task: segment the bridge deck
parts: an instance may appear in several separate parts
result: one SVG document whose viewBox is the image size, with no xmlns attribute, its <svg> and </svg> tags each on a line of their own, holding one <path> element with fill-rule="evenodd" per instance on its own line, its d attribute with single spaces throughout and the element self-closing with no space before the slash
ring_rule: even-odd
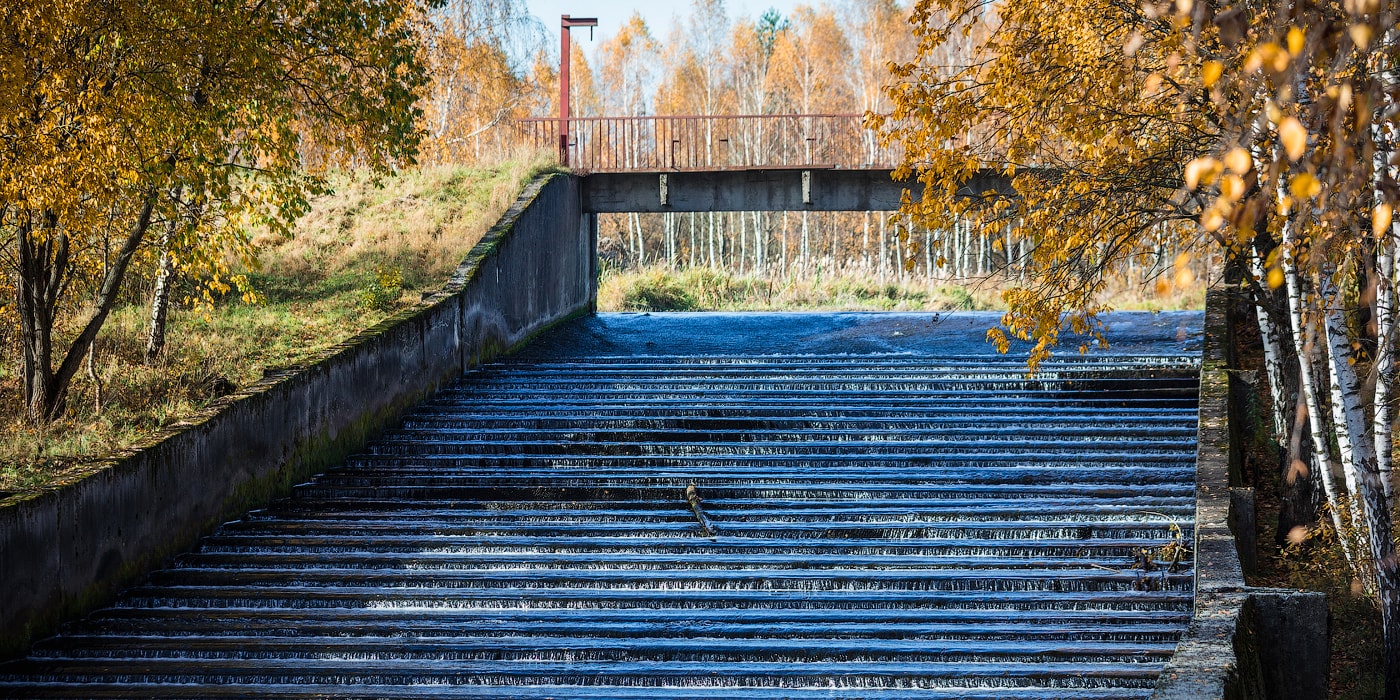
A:
<svg viewBox="0 0 1400 700">
<path fill-rule="evenodd" d="M 1191 617 L 1191 561 L 1144 571 L 1140 554 L 1192 533 L 1198 314 L 1123 315 L 1113 330 L 1122 344 L 1111 354 L 1065 357 L 1028 380 L 1018 358 L 992 355 L 979 338 L 994 316 L 860 315 L 602 315 L 575 322 L 514 359 L 466 376 L 342 466 L 299 488 L 291 499 L 230 524 L 118 602 L 35 647 L 30 658 L 0 666 L 0 694 L 21 697 L 833 697 L 1145 697 Z M 697 484 L 699 516 L 686 499 L 690 483 Z"/>
</svg>

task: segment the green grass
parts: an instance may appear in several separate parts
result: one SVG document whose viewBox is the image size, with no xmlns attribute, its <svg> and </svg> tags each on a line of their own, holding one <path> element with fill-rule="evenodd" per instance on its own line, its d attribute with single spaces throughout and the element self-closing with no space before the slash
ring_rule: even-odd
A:
<svg viewBox="0 0 1400 700">
<path fill-rule="evenodd" d="M 438 289 L 477 241 L 513 201 L 526 182 L 548 165 L 540 158 L 527 158 L 490 168 L 445 167 L 415 171 L 375 183 L 361 176 L 334 177 L 334 192 L 317 199 L 292 236 L 283 238 L 257 233 L 262 269 L 245 272 L 263 302 L 249 305 L 232 295 L 206 308 L 175 308 L 170 316 L 166 353 L 153 365 L 143 364 L 147 313 L 145 299 L 116 308 L 99 336 L 94 368 L 104 393 L 102 411 L 96 408 L 97 387 L 83 371 L 74 382 L 64 417 L 47 426 L 30 426 L 23 420 L 18 379 L 0 371 L 0 494 L 39 489 L 77 474 L 91 461 L 147 440 L 156 432 L 207 406 L 211 401 L 258 380 L 267 368 L 296 365 L 418 301 L 421 292 Z M 402 276 L 402 288 L 384 284 L 388 271 Z"/>
</svg>

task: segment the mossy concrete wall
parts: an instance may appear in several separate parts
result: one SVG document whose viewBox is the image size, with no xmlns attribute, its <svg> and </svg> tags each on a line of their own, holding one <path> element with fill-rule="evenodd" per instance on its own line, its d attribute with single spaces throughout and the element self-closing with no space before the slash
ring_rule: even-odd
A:
<svg viewBox="0 0 1400 700">
<path fill-rule="evenodd" d="M 289 493 L 291 487 L 339 461 L 467 369 L 514 349 L 547 327 L 593 309 L 595 290 L 595 218 L 581 211 L 578 178 L 553 173 L 536 179 L 466 258 L 443 289 L 409 309 L 335 347 L 303 366 L 279 369 L 143 445 L 97 464 L 79 478 L 38 493 L 19 495 L 0 501 L 0 659 L 21 653 L 35 639 L 53 632 L 61 621 L 87 613 L 227 520 Z"/>
<path fill-rule="evenodd" d="M 1235 309 L 1243 301 L 1238 294 L 1227 290 L 1211 290 L 1207 297 L 1199 402 L 1195 539 L 1195 601 L 1190 628 L 1161 675 L 1153 696 L 1154 700 L 1324 700 L 1328 685 L 1328 633 L 1325 594 L 1253 587 L 1246 585 L 1244 563 L 1253 560 L 1254 535 L 1253 492 L 1241 485 L 1240 469 L 1243 414 L 1231 386 L 1240 380 L 1235 377 L 1234 339 Z"/>
</svg>

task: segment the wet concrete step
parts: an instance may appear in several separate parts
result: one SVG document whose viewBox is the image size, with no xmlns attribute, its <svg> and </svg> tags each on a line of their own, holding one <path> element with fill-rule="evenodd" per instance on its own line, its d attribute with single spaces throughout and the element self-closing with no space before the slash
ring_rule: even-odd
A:
<svg viewBox="0 0 1400 700">
<path fill-rule="evenodd" d="M 750 539 L 767 529 L 792 529 L 789 535 L 818 526 L 834 527 L 909 526 L 921 524 L 936 527 L 966 522 L 1001 521 L 1004 528 L 1042 531 L 1063 526 L 1041 526 L 1045 519 L 1057 516 L 1073 522 L 1107 524 L 1139 521 L 1144 510 L 1182 520 L 1190 518 L 1191 502 L 1184 497 L 1176 500 L 1150 499 L 1124 499 L 1119 504 L 1082 507 L 1040 499 L 1018 499 L 1004 503 L 991 503 L 977 513 L 975 519 L 966 515 L 966 503 L 976 503 L 978 499 L 951 499 L 951 506 L 936 509 L 926 506 L 916 511 L 889 509 L 885 512 L 815 513 L 732 512 L 722 508 L 706 509 L 706 516 L 718 527 L 725 526 L 723 534 L 728 537 Z M 446 512 L 430 515 L 448 527 L 496 529 L 502 524 L 535 529 L 554 525 L 577 532 L 580 527 L 599 531 L 616 530 L 632 532 L 654 528 L 669 529 L 677 522 L 694 524 L 694 513 L 682 506 L 653 515 L 597 512 L 584 509 L 574 512 L 509 512 L 489 513 L 467 510 L 455 515 Z M 285 513 L 282 519 L 291 528 L 314 527 L 313 523 L 339 520 L 332 509 L 302 513 L 296 519 Z M 364 519 L 382 520 L 387 511 L 365 512 Z M 1155 529 L 1165 532 L 1171 525 L 1164 522 Z M 334 502 L 325 500 L 326 507 L 333 508 Z M 1021 524 L 1006 524 L 1014 518 Z"/>
<path fill-rule="evenodd" d="M 339 637 L 263 636 L 175 638 L 106 634 L 60 637 L 35 648 L 33 658 L 56 661 L 116 659 L 184 660 L 305 660 L 310 663 L 323 659 L 387 662 L 423 660 L 456 661 L 601 661 L 742 662 L 758 653 L 776 662 L 822 661 L 827 662 L 865 663 L 903 660 L 915 663 L 1022 663 L 1068 661 L 1091 663 L 1110 656 L 1162 662 L 1174 651 L 1175 638 L 1163 641 L 1039 640 L 961 640 L 822 637 L 807 638 L 771 637 L 601 637 L 584 634 L 541 636 L 438 637 L 426 640 L 402 637 Z"/>
<path fill-rule="evenodd" d="M 469 686 L 448 683 L 389 685 L 356 684 L 351 685 L 283 684 L 260 683 L 248 685 L 236 683 L 193 686 L 185 684 L 93 683 L 76 687 L 62 682 L 49 685 L 22 685 L 17 688 L 33 698 L 155 698 L 170 699 L 241 698 L 255 697 L 272 699 L 339 698 L 460 698 L 466 690 L 473 698 L 537 698 L 555 700 L 562 697 L 583 698 L 655 698 L 660 697 L 723 700 L 730 698 L 768 699 L 835 698 L 919 698 L 929 700 L 1058 700 L 1111 698 L 1117 700 L 1150 697 L 1152 690 L 1150 686 L 1132 688 L 1109 686 L 1100 688 L 990 687 L 933 688 L 819 687 L 776 688 L 760 686 L 669 686 L 662 691 L 656 687 L 609 685 L 597 686 L 525 685 Z M 5 682 L 0 681 L 0 697 L 22 697 L 7 694 Z"/>
<path fill-rule="evenodd" d="M 559 430 L 626 431 L 782 431 L 805 430 L 873 434 L 886 432 L 965 431 L 1025 428 L 1033 430 L 1088 429 L 1098 426 L 1124 430 L 1183 430 L 1194 426 L 1194 415 L 1182 415 L 1174 422 L 1161 415 L 1144 413 L 1114 415 L 1111 426 L 1104 426 L 1104 413 L 1095 411 L 1072 416 L 1062 412 L 1051 416 L 1019 414 L 990 416 L 967 413 L 960 417 L 820 418 L 785 415 L 743 418 L 729 417 L 687 417 L 624 415 L 605 417 L 567 413 L 554 416 L 503 416 L 499 414 L 463 414 L 459 417 L 441 413 L 416 413 L 405 419 L 404 428 L 410 430 L 552 431 Z"/>
<path fill-rule="evenodd" d="M 1090 484 L 1017 483 L 991 484 L 941 483 L 932 479 L 913 479 L 900 483 L 886 483 L 877 488 L 866 488 L 852 481 L 824 480 L 820 482 L 781 481 L 737 478 L 724 483 L 706 485 L 703 499 L 712 500 L 731 498 L 793 498 L 810 497 L 824 500 L 845 497 L 928 499 L 1041 498 L 1052 496 L 1078 496 L 1088 498 L 1187 498 L 1191 493 L 1189 487 L 1173 484 L 1094 483 Z M 338 497 L 348 499 L 379 498 L 427 500 L 501 500 L 514 496 L 529 497 L 526 493 L 568 501 L 660 500 L 686 487 L 687 478 L 609 477 L 589 481 L 579 475 L 512 479 L 508 477 L 481 477 L 459 485 L 419 485 L 357 487 L 308 485 L 299 488 L 299 494 L 307 498 L 326 499 Z"/>
<path fill-rule="evenodd" d="M 773 480 L 807 476 L 826 480 L 851 475 L 852 465 L 834 461 L 809 461 L 793 464 L 791 460 L 703 459 L 687 460 L 620 460 L 612 466 L 601 466 L 585 461 L 571 458 L 537 466 L 513 465 L 509 473 L 526 477 L 545 477 L 576 470 L 608 477 L 638 475 L 656 479 L 687 478 L 714 479 L 751 478 L 756 474 L 766 476 Z M 1078 459 L 1055 462 L 1033 459 L 976 464 L 954 459 L 888 460 L 872 457 L 859 462 L 868 478 L 899 479 L 914 471 L 922 478 L 945 480 L 965 479 L 1001 483 L 1033 483 L 1039 481 L 1063 481 L 1066 476 L 1082 478 L 1086 465 Z M 353 478 L 457 479 L 499 474 L 499 460 L 484 460 L 480 463 L 444 464 L 442 459 L 417 464 L 413 460 L 377 459 L 362 454 L 345 466 L 326 472 L 317 483 Z M 1192 471 L 1188 457 L 1178 456 L 1172 461 L 1136 459 L 1097 463 L 1101 481 L 1126 481 L 1131 483 L 1178 482 Z M 803 501 L 787 501 L 797 507 Z"/>
<path fill-rule="evenodd" d="M 938 540 L 1003 537 L 1007 539 L 1045 538 L 1081 539 L 1168 538 L 1173 522 L 1144 523 L 1142 518 L 1129 516 L 1117 520 L 1091 519 L 1051 521 L 980 519 L 949 520 L 944 522 L 820 523 L 729 523 L 712 540 L 694 523 L 652 523 L 637 525 L 558 523 L 540 525 L 516 524 L 501 526 L 465 524 L 445 519 L 424 522 L 393 518 L 378 520 L 305 519 L 301 520 L 276 519 L 267 524 L 252 519 L 224 527 L 224 533 L 264 532 L 288 535 L 387 534 L 433 538 L 454 536 L 564 538 L 633 538 L 686 537 L 723 543 L 755 539 L 783 539 L 791 546 L 801 546 L 809 540 L 856 539 Z M 1183 526 L 1189 533 L 1189 522 Z"/>
<path fill-rule="evenodd" d="M 912 667 L 904 662 L 858 662 L 832 661 L 770 662 L 648 661 L 617 662 L 496 660 L 456 662 L 445 668 L 438 660 L 377 660 L 370 667 L 361 659 L 332 660 L 278 659 L 231 660 L 194 658 L 178 659 L 61 659 L 17 663 L 2 669 L 43 680 L 65 680 L 69 682 L 120 682 L 136 676 L 169 683 L 219 684 L 252 678 L 261 683 L 304 683 L 331 678 L 338 684 L 393 684 L 449 682 L 466 685 L 619 685 L 664 688 L 675 685 L 722 687 L 731 685 L 806 686 L 812 677 L 830 678 L 829 687 L 868 688 L 904 688 L 931 685 L 940 681 L 946 687 L 1005 687 L 1046 686 L 1066 688 L 1094 688 L 1117 683 L 1130 687 L 1151 686 L 1161 665 L 1150 657 L 1141 661 L 1005 663 L 929 662 Z"/>
<path fill-rule="evenodd" d="M 798 396 L 817 394 L 840 397 L 879 394 L 887 397 L 914 396 L 965 396 L 994 389 L 1003 397 L 1046 395 L 1050 397 L 1088 395 L 1101 399 L 1132 393 L 1141 396 L 1193 396 L 1195 379 L 1147 380 L 1090 378 L 1043 380 L 940 379 L 885 381 L 852 379 L 819 381 L 804 380 L 795 388 L 792 380 L 777 378 L 764 381 L 748 378 L 698 380 L 689 379 L 638 381 L 573 379 L 567 380 L 509 381 L 503 378 L 446 390 L 446 397 L 458 393 L 469 393 L 475 396 L 510 398 L 533 393 L 543 400 L 553 396 L 610 395 L 624 393 L 640 396 L 652 396 L 666 394 L 697 396 L 719 392 L 731 393 L 737 397 L 772 395 Z"/>
<path fill-rule="evenodd" d="M 788 608 L 819 610 L 883 610 L 895 618 L 912 610 L 953 610 L 983 613 L 989 610 L 1062 611 L 1066 609 L 1190 613 L 1192 598 L 1190 592 L 1170 589 L 1054 591 L 1037 590 L 985 591 L 945 591 L 936 596 L 911 594 L 907 590 L 652 589 L 644 599 L 633 589 L 545 587 L 479 589 L 420 587 L 416 588 L 363 586 L 320 587 L 263 585 L 251 587 L 169 585 L 134 587 L 114 606 L 119 609 L 184 608 L 195 609 L 222 608 L 270 609 L 336 608 L 411 609 L 427 617 L 441 610 L 565 609 L 569 610 L 666 609 L 694 610 L 699 609 L 741 610 Z"/>
<path fill-rule="evenodd" d="M 912 556 L 1078 556 L 1132 560 L 1143 550 L 1161 546 L 1175 536 L 1165 528 L 1159 538 L 1089 539 L 987 539 L 983 538 L 908 540 L 842 538 L 828 540 L 808 539 L 797 542 L 784 538 L 752 538 L 722 537 L 698 539 L 691 537 L 478 537 L 383 534 L 349 535 L 281 535 L 269 528 L 246 534 L 227 532 L 203 540 L 197 553 L 206 554 L 278 552 L 287 553 L 393 553 L 532 556 L 537 554 L 558 555 L 586 554 L 617 555 L 681 554 L 689 556 L 784 553 L 834 556 L 893 555 L 897 553 Z M 1182 538 L 1190 539 L 1189 530 Z"/>
<path fill-rule="evenodd" d="M 646 354 L 642 356 L 596 356 L 574 361 L 523 361 L 513 358 L 488 364 L 466 376 L 509 374 L 584 374 L 591 371 L 624 373 L 680 371 L 721 372 L 782 371 L 821 375 L 833 372 L 877 371 L 945 372 L 998 372 L 1026 377 L 1026 365 L 1024 356 L 988 356 L 984 354 L 852 354 L 772 354 L 737 356 L 718 354 Z M 1132 356 L 1096 353 L 1091 357 L 1052 357 L 1040 364 L 1036 375 L 1079 371 L 1112 372 L 1150 378 L 1156 372 L 1195 372 L 1200 362 L 1197 357 L 1145 353 Z"/>
<path fill-rule="evenodd" d="M 1133 558 L 1113 557 L 997 556 L 990 553 L 921 556 L 898 552 L 859 555 L 767 554 L 747 552 L 725 555 L 711 553 L 670 555 L 652 554 L 538 554 L 526 557 L 518 553 L 438 553 L 403 554 L 376 552 L 370 557 L 363 553 L 283 553 L 267 551 L 261 552 L 215 553 L 203 552 L 181 556 L 176 563 L 176 569 L 216 569 L 277 568 L 310 570 L 359 569 L 400 569 L 431 571 L 537 571 L 648 570 L 660 568 L 691 571 L 769 569 L 838 570 L 866 568 L 931 570 L 936 569 L 1080 569 L 1091 566 L 1113 569 L 1131 569 Z"/>
<path fill-rule="evenodd" d="M 1191 539 L 1194 502 L 1195 360 L 1186 356 L 1057 360 L 1029 379 L 1018 360 L 989 356 L 736 356 L 600 357 L 492 366 L 463 378 L 360 453 L 271 506 L 230 524 L 107 608 L 37 646 L 27 660 L 0 666 L 0 697 L 892 697 L 1041 698 L 1146 697 L 1190 618 L 1193 564 L 1189 550 L 1168 551 Z M 689 483 L 696 482 L 709 531 L 686 503 Z"/>
<path fill-rule="evenodd" d="M 482 637 L 577 634 L 584 623 L 590 636 L 600 636 L 755 637 L 825 638 L 837 628 L 843 638 L 952 639 L 1080 639 L 1159 642 L 1176 639 L 1187 614 L 1162 611 L 930 611 L 765 609 L 740 611 L 708 609 L 535 610 L 531 609 L 441 610 L 426 619 L 422 611 L 385 609 L 303 609 L 292 612 L 272 609 L 110 609 L 91 620 L 85 632 L 165 637 L 269 635 L 353 637 L 357 636 L 412 637 L 462 636 L 465 625 Z M 71 646 L 79 636 L 63 636 L 52 642 Z"/>
<path fill-rule="evenodd" d="M 1087 469 L 1161 465 L 1180 467 L 1192 465 L 1194 458 L 1176 451 L 1124 454 L 1081 449 L 1059 453 L 1011 454 L 984 451 L 974 452 L 946 451 L 935 454 L 810 454 L 796 455 L 775 453 L 755 454 L 651 455 L 499 455 L 409 454 L 395 455 L 357 454 L 346 459 L 346 469 L 452 469 L 464 467 L 492 466 L 501 469 L 552 467 L 639 468 L 663 467 L 708 468 L 718 465 L 750 465 L 757 469 L 780 468 L 837 467 L 854 470 L 864 466 L 916 469 L 942 468 L 948 466 L 977 469 L 992 467 L 1057 465 Z"/>
<path fill-rule="evenodd" d="M 1030 375 L 1023 366 L 1001 362 L 938 366 L 907 364 L 868 365 L 855 363 L 837 365 L 805 363 L 728 366 L 673 364 L 634 365 L 630 366 L 582 365 L 545 369 L 514 366 L 497 366 L 471 373 L 452 385 L 458 388 L 473 386 L 518 386 L 517 382 L 555 382 L 566 383 L 608 381 L 637 382 L 666 382 L 754 380 L 795 382 L 898 381 L 1041 382 L 1092 380 L 1111 380 L 1137 382 L 1195 380 L 1197 370 L 1190 366 L 1173 367 L 1143 366 L 1134 368 L 1111 364 L 1045 367 Z"/>
<path fill-rule="evenodd" d="M 534 455 L 661 456 L 779 454 L 786 456 L 818 454 L 937 455 L 944 452 L 963 455 L 992 452 L 1003 455 L 1022 456 L 1079 450 L 1108 457 L 1129 458 L 1135 453 L 1180 454 L 1181 441 L 1162 439 L 1107 439 L 1092 441 L 1094 450 L 1083 450 L 1085 441 L 1046 440 L 986 439 L 973 442 L 959 440 L 813 441 L 773 441 L 757 445 L 746 443 L 676 442 L 640 442 L 622 443 L 552 440 L 526 441 L 507 441 L 435 439 L 427 440 L 400 439 L 391 435 L 369 447 L 367 454 L 410 455 L 452 454 L 465 455 Z"/>
<path fill-rule="evenodd" d="M 978 391 L 901 389 L 895 388 L 842 389 L 809 388 L 791 389 L 776 384 L 766 390 L 746 390 L 729 387 L 702 388 L 672 387 L 591 388 L 585 387 L 577 389 L 539 387 L 518 392 L 488 392 L 479 394 L 469 389 L 460 391 L 460 398 L 503 402 L 527 401 L 539 404 L 555 401 L 608 403 L 619 401 L 634 405 L 658 401 L 702 402 L 719 400 L 726 402 L 764 401 L 781 400 L 789 402 L 807 400 L 869 403 L 875 405 L 905 401 L 978 401 Z M 1115 406 L 1158 405 L 1173 406 L 1188 405 L 1195 397 L 1195 390 L 1189 387 L 1156 387 L 1146 385 L 1102 390 L 1092 389 L 1032 389 L 999 391 L 991 403 L 1005 403 L 1028 400 L 1079 405 Z M 449 399 L 453 391 L 442 392 Z"/>
<path fill-rule="evenodd" d="M 1184 424 L 1177 426 L 1090 426 L 1042 428 L 1033 426 L 963 427 L 952 429 L 912 429 L 873 431 L 838 431 L 813 428 L 782 430 L 748 429 L 725 430 L 705 429 L 626 429 L 604 430 L 560 429 L 492 429 L 445 427 L 400 429 L 384 435 L 381 442 L 414 441 L 437 442 L 445 441 L 519 443 L 562 441 L 589 443 L 624 443 L 641 444 L 655 442 L 698 443 L 749 443 L 764 446 L 774 443 L 785 443 L 920 442 L 938 444 L 950 440 L 980 444 L 991 443 L 1043 441 L 1057 443 L 1068 441 L 1118 441 L 1195 440 L 1195 426 Z"/>
<path fill-rule="evenodd" d="M 607 419 L 612 418 L 687 421 L 699 418 L 727 421 L 774 420 L 814 422 L 837 419 L 984 420 L 992 422 L 1020 417 L 1028 421 L 1053 421 L 1065 418 L 1103 421 L 1107 418 L 1129 417 L 1139 419 L 1159 418 L 1165 422 L 1195 421 L 1195 403 L 1184 400 L 1176 406 L 1144 404 L 1133 406 L 1112 406 L 1076 405 L 1072 402 L 1035 400 L 997 402 L 993 396 L 981 401 L 967 399 L 943 401 L 938 404 L 914 400 L 884 401 L 879 407 L 863 402 L 767 399 L 760 401 L 725 401 L 719 397 L 701 402 L 658 402 L 630 404 L 625 401 L 593 402 L 582 400 L 570 402 L 484 401 L 429 402 L 415 410 L 406 420 L 446 418 L 497 420 L 522 427 L 540 421 Z M 988 404 L 996 405 L 996 410 L 988 411 Z"/>
<path fill-rule="evenodd" d="M 976 506 L 984 515 L 987 511 L 1002 511 L 1003 517 L 1023 511 L 1038 520 L 1046 517 L 1047 509 L 1083 514 L 1091 510 L 1106 513 L 1136 508 L 1132 513 L 1139 516 L 1144 504 L 1171 504 L 1172 498 L 1129 496 L 1099 499 L 1090 507 L 1073 498 L 1027 496 L 1009 498 L 982 498 L 902 499 L 879 499 L 882 503 L 865 509 L 856 504 L 840 504 L 785 507 L 754 503 L 754 499 L 705 498 L 706 511 L 714 520 L 728 522 L 788 522 L 809 521 L 884 522 L 892 519 L 900 521 L 945 521 L 949 515 L 965 518 L 967 508 Z M 564 519 L 609 522 L 669 520 L 679 516 L 694 517 L 684 502 L 646 502 L 584 501 L 577 503 L 558 502 L 547 504 L 521 503 L 505 506 L 499 501 L 425 500 L 413 510 L 415 515 L 434 515 L 475 521 L 505 519 L 515 522 Z M 278 513 L 285 515 L 322 513 L 342 518 L 340 511 L 353 513 L 364 508 L 344 501 L 357 499 L 315 499 L 309 497 Z M 384 497 L 376 503 L 384 507 L 376 513 L 368 510 L 366 514 L 382 516 L 384 508 L 403 514 L 402 501 Z M 373 486 L 378 479 L 347 479 L 358 486 Z M 424 510 L 438 505 L 437 514 Z M 393 480 L 386 480 L 378 486 L 386 486 Z"/>
<path fill-rule="evenodd" d="M 1004 591 L 1023 590 L 1069 591 L 1130 590 L 1145 576 L 1159 581 L 1162 588 L 1185 590 L 1191 583 L 1190 573 L 1146 572 L 1098 568 L 1093 560 L 1057 569 L 985 568 L 923 568 L 868 570 L 845 568 L 765 568 L 757 577 L 755 569 L 615 569 L 491 568 L 455 569 L 336 568 L 332 565 L 308 569 L 283 569 L 276 566 L 261 566 L 254 560 L 237 569 L 183 567 L 154 572 L 148 581 L 153 585 L 224 586 L 382 587 L 476 588 L 480 589 L 548 587 L 628 589 L 640 596 L 654 589 L 848 590 L 896 590 L 919 591 L 962 590 Z"/>
<path fill-rule="evenodd" d="M 513 468 L 510 473 L 526 479 L 549 479 L 579 471 L 611 480 L 633 478 L 661 487 L 676 483 L 725 484 L 731 491 L 738 482 L 766 478 L 763 483 L 791 483 L 805 477 L 830 482 L 849 476 L 849 469 L 809 466 L 804 468 L 768 467 L 761 470 L 740 464 L 718 466 L 664 467 L 639 464 L 606 469 L 564 463 L 546 468 Z M 1056 484 L 1082 475 L 1082 465 L 1001 465 L 977 468 L 962 468 L 940 465 L 936 469 L 925 466 L 908 476 L 909 468 L 876 462 L 866 467 L 867 478 L 913 483 Z M 460 486 L 499 476 L 499 470 L 491 467 L 361 466 L 329 472 L 316 482 L 317 486 L 435 485 L 440 486 Z M 1096 476 L 1097 483 L 1138 485 L 1179 484 L 1188 468 L 1169 465 L 1134 466 L 1125 464 L 1105 464 Z M 725 508 L 758 508 L 771 503 L 794 509 L 864 507 L 865 503 L 857 504 L 837 500 L 718 497 L 709 494 L 705 499 Z M 667 498 L 630 501 L 616 500 L 616 509 L 667 508 L 683 501 L 684 485 Z M 516 509 L 524 506 L 518 502 L 495 500 L 454 501 L 458 508 Z M 916 504 L 912 498 L 895 499 L 874 499 L 872 506 L 908 507 Z M 599 507 L 582 500 L 577 507 Z M 927 505 L 937 505 L 942 501 L 930 499 Z M 314 501 L 307 493 L 307 503 Z M 538 507 L 567 507 L 544 505 Z"/>
</svg>

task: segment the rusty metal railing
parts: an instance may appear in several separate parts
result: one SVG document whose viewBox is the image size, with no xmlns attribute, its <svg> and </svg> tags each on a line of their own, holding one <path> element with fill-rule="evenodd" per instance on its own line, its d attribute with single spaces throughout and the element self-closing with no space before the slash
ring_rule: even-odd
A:
<svg viewBox="0 0 1400 700">
<path fill-rule="evenodd" d="M 569 141 L 566 149 L 559 146 L 560 120 L 556 118 L 528 118 L 514 122 L 520 137 L 535 148 L 561 149 L 561 161 L 582 172 L 672 171 L 810 167 L 819 168 L 892 168 L 899 162 L 899 151 L 880 147 L 874 133 L 864 128 L 862 114 L 815 114 L 811 115 L 760 115 L 589 117 L 569 119 Z"/>
</svg>

